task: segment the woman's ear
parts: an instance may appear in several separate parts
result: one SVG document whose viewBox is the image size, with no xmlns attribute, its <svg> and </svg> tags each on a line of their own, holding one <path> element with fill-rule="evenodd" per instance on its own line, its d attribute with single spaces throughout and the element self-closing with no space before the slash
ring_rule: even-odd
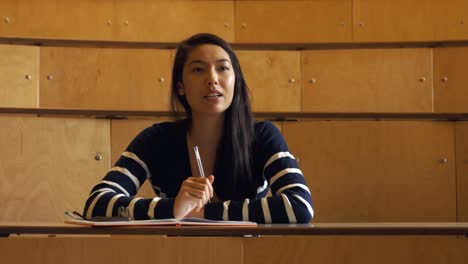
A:
<svg viewBox="0 0 468 264">
<path fill-rule="evenodd" d="M 177 85 L 177 89 L 178 93 L 180 96 L 184 96 L 185 94 L 185 90 L 182 83 L 180 82 L 178 82 Z"/>
</svg>

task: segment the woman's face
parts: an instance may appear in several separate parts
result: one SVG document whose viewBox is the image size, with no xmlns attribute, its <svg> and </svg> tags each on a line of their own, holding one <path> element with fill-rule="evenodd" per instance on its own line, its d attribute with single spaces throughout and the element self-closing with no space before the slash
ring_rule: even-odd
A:
<svg viewBox="0 0 468 264">
<path fill-rule="evenodd" d="M 216 45 L 208 44 L 203 44 L 192 49 L 188 55 L 187 60 L 184 65 L 182 77 L 182 83 L 178 84 L 178 94 L 185 96 L 192 110 L 192 113 L 219 114 L 224 112 L 231 104 L 233 97 L 235 81 L 235 74 L 228 53 L 222 48 Z"/>
</svg>

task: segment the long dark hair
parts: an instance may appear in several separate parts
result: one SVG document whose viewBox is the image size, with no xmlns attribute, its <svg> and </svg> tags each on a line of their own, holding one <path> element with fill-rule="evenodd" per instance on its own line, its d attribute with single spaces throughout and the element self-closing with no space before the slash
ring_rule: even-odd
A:
<svg viewBox="0 0 468 264">
<path fill-rule="evenodd" d="M 225 112 L 224 125 L 221 139 L 221 143 L 218 147 L 214 170 L 216 178 L 214 182 L 214 187 L 220 199 L 225 200 L 234 199 L 253 198 L 256 193 L 256 182 L 253 177 L 252 146 L 254 139 L 254 120 L 251 111 L 248 88 L 241 69 L 239 61 L 231 46 L 221 38 L 212 34 L 204 33 L 199 33 L 181 42 L 178 46 L 173 66 L 171 99 L 172 109 L 176 116 L 180 118 L 181 114 L 185 113 L 184 117 L 191 121 L 192 111 L 185 96 L 178 95 L 178 83 L 182 83 L 183 68 L 189 53 L 196 47 L 205 44 L 211 44 L 216 45 L 224 49 L 229 55 L 235 75 L 235 83 L 232 103 Z"/>
</svg>

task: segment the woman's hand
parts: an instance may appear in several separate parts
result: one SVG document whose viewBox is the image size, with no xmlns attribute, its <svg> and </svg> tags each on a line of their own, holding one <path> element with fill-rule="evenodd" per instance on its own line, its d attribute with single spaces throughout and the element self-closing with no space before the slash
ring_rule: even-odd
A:
<svg viewBox="0 0 468 264">
<path fill-rule="evenodd" d="M 203 208 L 199 210 L 194 209 L 188 213 L 185 217 L 200 218 L 204 218 L 204 208 Z"/>
<path fill-rule="evenodd" d="M 183 182 L 178 194 L 175 200 L 173 212 L 175 218 L 184 217 L 194 210 L 198 212 L 200 211 L 213 195 L 213 189 L 212 184 L 215 176 L 211 175 L 205 178 L 197 177 L 189 177 Z"/>
</svg>

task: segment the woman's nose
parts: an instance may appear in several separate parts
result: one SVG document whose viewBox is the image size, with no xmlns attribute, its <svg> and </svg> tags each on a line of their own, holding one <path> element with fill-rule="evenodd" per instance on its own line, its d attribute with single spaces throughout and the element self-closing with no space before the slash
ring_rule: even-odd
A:
<svg viewBox="0 0 468 264">
<path fill-rule="evenodd" d="M 218 76 L 215 70 L 211 70 L 208 72 L 207 81 L 207 85 L 209 86 L 218 85 Z"/>
<path fill-rule="evenodd" d="M 218 83 L 215 79 L 214 81 L 208 81 L 207 85 L 210 87 L 213 87 L 214 85 L 218 85 Z"/>
</svg>

